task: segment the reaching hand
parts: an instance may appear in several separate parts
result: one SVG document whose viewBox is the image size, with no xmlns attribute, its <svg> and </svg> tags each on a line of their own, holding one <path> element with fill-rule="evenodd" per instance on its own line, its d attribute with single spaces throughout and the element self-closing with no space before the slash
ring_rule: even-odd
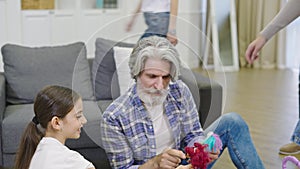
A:
<svg viewBox="0 0 300 169">
<path fill-rule="evenodd" d="M 250 43 L 246 51 L 245 56 L 246 59 L 249 64 L 251 64 L 258 58 L 259 54 L 258 54 L 259 52 L 265 44 L 267 39 L 262 36 L 258 36 L 255 40 Z"/>
</svg>

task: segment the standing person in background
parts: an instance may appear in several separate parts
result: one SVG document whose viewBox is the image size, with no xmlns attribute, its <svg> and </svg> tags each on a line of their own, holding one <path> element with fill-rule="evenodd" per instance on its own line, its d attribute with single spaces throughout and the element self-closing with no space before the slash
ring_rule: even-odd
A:
<svg viewBox="0 0 300 169">
<path fill-rule="evenodd" d="M 254 60 L 258 59 L 259 53 L 258 55 L 259 52 L 271 37 L 273 37 L 276 33 L 300 16 L 300 0 L 289 0 L 287 3 L 267 26 L 262 30 L 254 41 L 250 43 L 246 51 L 245 55 L 246 59 L 249 64 L 253 64 Z M 281 147 L 279 151 L 279 153 L 284 154 L 299 154 L 300 152 L 300 123 L 299 119 L 296 127 L 297 128 L 295 128 L 291 138 L 292 143 L 287 144 Z M 299 118 L 300 116 L 300 98 L 299 100 Z M 300 88 L 300 73 L 299 75 L 299 90 Z M 300 95 L 300 89 L 299 91 L 299 97 Z"/>
<path fill-rule="evenodd" d="M 34 108 L 35 115 L 31 122 L 28 125 L 22 137 L 16 158 L 15 168 L 20 169 L 95 169 L 92 163 L 88 161 L 76 151 L 71 150 L 64 145 L 65 141 L 70 138 L 77 139 L 80 137 L 80 131 L 82 127 L 87 121 L 83 114 L 83 107 L 81 97 L 75 92 L 69 88 L 58 86 L 47 86 L 38 93 L 35 99 Z"/>
<path fill-rule="evenodd" d="M 126 31 L 130 31 L 132 28 L 135 22 L 136 18 L 140 12 L 143 12 L 144 18 L 148 28 L 146 29 L 144 34 L 140 37 L 142 38 L 155 35 L 163 37 L 165 37 L 174 45 L 176 45 L 178 41 L 177 39 L 176 32 L 176 19 L 178 11 L 178 0 L 140 0 L 140 1 L 136 9 L 134 14 L 128 24 L 127 23 Z"/>
</svg>

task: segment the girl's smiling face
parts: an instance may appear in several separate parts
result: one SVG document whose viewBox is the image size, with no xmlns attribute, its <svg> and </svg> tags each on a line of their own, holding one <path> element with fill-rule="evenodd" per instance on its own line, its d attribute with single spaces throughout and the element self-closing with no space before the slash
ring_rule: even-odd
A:
<svg viewBox="0 0 300 169">
<path fill-rule="evenodd" d="M 83 106 L 82 99 L 79 99 L 75 104 L 73 109 L 62 119 L 62 134 L 65 139 L 72 138 L 72 139 L 76 139 L 80 137 L 81 129 L 83 126 L 87 121 L 84 115 L 83 114 Z"/>
</svg>

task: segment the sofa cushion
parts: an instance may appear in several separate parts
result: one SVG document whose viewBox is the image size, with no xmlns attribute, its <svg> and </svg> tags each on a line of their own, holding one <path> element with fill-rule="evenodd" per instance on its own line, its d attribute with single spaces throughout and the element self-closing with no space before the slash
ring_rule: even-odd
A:
<svg viewBox="0 0 300 169">
<path fill-rule="evenodd" d="M 133 48 L 121 47 L 115 46 L 114 48 L 113 46 L 114 54 L 114 59 L 116 63 L 117 74 L 119 85 L 120 91 L 120 95 L 123 95 L 131 86 L 134 82 L 135 81 L 131 78 L 129 65 L 128 64 L 130 55 L 131 55 Z"/>
<path fill-rule="evenodd" d="M 114 53 L 113 48 L 114 46 L 127 47 L 134 47 L 134 44 L 126 43 L 122 42 L 118 42 L 101 38 L 97 38 L 96 41 L 95 46 L 96 50 L 95 53 L 95 57 L 92 69 L 92 77 L 95 95 L 97 100 L 104 100 L 113 99 L 119 96 L 120 94 L 120 90 L 118 80 L 118 78 L 116 74 L 116 66 L 114 58 Z"/>
<path fill-rule="evenodd" d="M 37 92 L 46 85 L 55 84 L 71 88 L 79 93 L 84 100 L 89 100 L 94 99 L 89 66 L 86 56 L 86 49 L 84 43 L 80 42 L 71 44 L 62 46 L 42 47 L 27 47 L 11 44 L 7 44 L 2 47 L 2 51 L 4 66 L 4 72 L 7 83 L 7 102 L 13 104 L 17 104 L 32 103 Z"/>
<path fill-rule="evenodd" d="M 4 116 L 2 125 L 2 129 L 3 153 L 16 153 L 23 133 L 27 125 L 32 119 L 34 115 L 33 108 L 33 104 L 23 104 L 21 105 L 11 105 L 7 106 Z M 75 140 L 71 139 L 66 141 L 67 146 L 73 149 L 90 148 L 99 147 L 100 135 L 100 121 L 102 118 L 102 112 L 98 105 L 96 101 L 83 101 L 83 106 L 84 114 L 88 122 L 83 126 L 83 129 L 80 138 Z"/>
</svg>

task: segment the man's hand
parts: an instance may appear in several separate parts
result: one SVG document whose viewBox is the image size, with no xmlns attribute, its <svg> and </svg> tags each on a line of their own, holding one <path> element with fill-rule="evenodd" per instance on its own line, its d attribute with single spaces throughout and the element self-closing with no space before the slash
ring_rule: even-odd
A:
<svg viewBox="0 0 300 169">
<path fill-rule="evenodd" d="M 182 169 L 190 169 L 191 167 L 191 165 L 181 166 L 178 165 L 181 163 L 181 159 L 185 159 L 186 157 L 186 156 L 182 151 L 174 149 L 168 149 L 156 156 L 138 168 L 141 169 L 177 169 L 175 168 Z"/>
<path fill-rule="evenodd" d="M 186 158 L 186 156 L 182 151 L 174 149 L 168 149 L 163 152 L 155 157 L 154 160 L 155 161 L 154 164 L 155 167 L 163 169 L 164 168 L 168 169 L 172 168 L 176 168 L 180 164 L 181 160 Z"/>
<path fill-rule="evenodd" d="M 258 54 L 259 52 L 265 44 L 267 40 L 262 36 L 258 36 L 254 41 L 250 43 L 246 51 L 245 56 L 246 59 L 249 64 L 251 64 L 258 58 L 259 54 Z"/>
<path fill-rule="evenodd" d="M 190 164 L 186 165 L 181 165 L 176 168 L 177 169 L 193 169 L 192 165 Z"/>
<path fill-rule="evenodd" d="M 209 152 L 209 158 L 211 159 L 210 163 L 218 159 L 220 153 L 219 149 L 218 151 L 215 151 Z"/>
</svg>

